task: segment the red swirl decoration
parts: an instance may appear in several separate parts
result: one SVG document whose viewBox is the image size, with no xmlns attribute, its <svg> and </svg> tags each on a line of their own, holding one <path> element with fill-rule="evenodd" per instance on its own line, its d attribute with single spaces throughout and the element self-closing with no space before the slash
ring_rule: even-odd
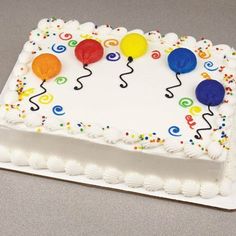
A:
<svg viewBox="0 0 236 236">
<path fill-rule="evenodd" d="M 153 59 L 158 59 L 162 56 L 161 55 L 160 51 L 157 50 L 153 50 L 152 53 L 152 55 L 151 55 Z"/>
<path fill-rule="evenodd" d="M 62 33 L 59 34 L 59 38 L 63 40 L 68 40 L 72 39 L 72 35 L 71 34 L 62 32 Z"/>
</svg>

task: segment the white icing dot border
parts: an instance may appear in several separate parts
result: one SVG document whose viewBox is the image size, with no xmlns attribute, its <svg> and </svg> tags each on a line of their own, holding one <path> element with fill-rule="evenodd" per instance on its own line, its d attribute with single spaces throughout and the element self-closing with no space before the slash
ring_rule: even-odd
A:
<svg viewBox="0 0 236 236">
<path fill-rule="evenodd" d="M 30 153 L 20 150 L 13 150 L 1 145 L 0 148 L 0 162 L 5 163 L 11 163 L 14 165 L 19 167 L 28 166 L 33 169 L 38 170 L 42 170 L 47 169 L 55 174 L 60 172 L 70 176 L 77 176 L 82 175 L 91 180 L 102 180 L 106 183 L 113 185 L 123 183 L 129 188 L 142 188 L 149 192 L 164 191 L 168 194 L 174 195 L 181 194 L 187 197 L 192 197 L 199 196 L 206 199 L 213 198 L 218 195 L 225 196 L 229 196 L 231 193 L 231 188 L 233 179 L 229 176 L 225 177 L 221 182 L 201 182 L 189 179 L 183 180 L 179 180 L 175 178 L 170 178 L 164 179 L 158 176 L 151 175 L 144 176 L 136 172 L 132 172 L 124 174 L 123 172 L 115 168 L 103 168 L 93 163 L 89 163 L 83 166 L 78 161 L 72 160 L 68 160 L 66 161 L 57 156 L 44 156 L 38 153 Z M 236 165 L 232 166 L 234 172 L 236 172 Z"/>
</svg>

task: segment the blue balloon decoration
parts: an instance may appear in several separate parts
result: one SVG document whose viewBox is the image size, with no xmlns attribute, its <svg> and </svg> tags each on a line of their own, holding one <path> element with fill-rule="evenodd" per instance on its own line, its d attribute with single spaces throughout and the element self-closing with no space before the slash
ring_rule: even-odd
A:
<svg viewBox="0 0 236 236">
<path fill-rule="evenodd" d="M 204 80 L 197 85 L 195 92 L 196 96 L 199 102 L 205 105 L 210 106 L 216 106 L 222 103 L 224 99 L 225 94 L 225 90 L 223 85 L 219 82 L 215 80 L 211 80 L 211 79 L 209 80 Z"/>
<path fill-rule="evenodd" d="M 186 48 L 177 48 L 170 53 L 168 57 L 168 62 L 170 69 L 177 73 L 183 74 L 181 73 L 187 73 L 195 69 L 195 68 L 197 64 L 197 60 L 195 54 L 190 50 Z"/>
</svg>

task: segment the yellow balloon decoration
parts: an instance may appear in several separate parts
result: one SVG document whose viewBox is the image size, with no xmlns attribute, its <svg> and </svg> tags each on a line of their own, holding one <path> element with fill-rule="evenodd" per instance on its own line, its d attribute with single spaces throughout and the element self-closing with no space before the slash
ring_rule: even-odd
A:
<svg viewBox="0 0 236 236">
<path fill-rule="evenodd" d="M 31 106 L 31 111 L 36 111 L 40 109 L 39 105 L 33 101 L 31 100 L 37 97 L 46 93 L 47 91 L 47 89 L 43 86 L 46 81 L 53 78 L 54 77 L 60 73 L 61 69 L 61 63 L 59 59 L 54 55 L 49 53 L 45 53 L 36 57 L 33 61 L 32 66 L 32 70 L 36 76 L 40 78 L 42 80 L 42 84 L 41 82 L 40 86 L 43 90 L 44 91 L 31 97 L 30 97 L 29 101 L 36 107 Z"/>
<path fill-rule="evenodd" d="M 148 48 L 147 39 L 146 41 L 145 37 L 140 34 L 136 33 L 130 33 L 123 37 L 120 43 L 120 48 L 122 53 L 127 57 L 131 57 L 134 59 L 140 57 L 146 53 Z"/>
<path fill-rule="evenodd" d="M 49 53 L 45 53 L 40 55 L 35 58 L 32 64 L 32 69 L 35 74 L 42 80 L 48 80 L 58 75 L 61 69 L 61 63 L 59 59 L 54 55 Z"/>
<path fill-rule="evenodd" d="M 125 76 L 129 74 L 132 74 L 134 70 L 130 65 L 134 58 L 135 59 L 142 56 L 147 52 L 148 46 L 146 38 L 140 34 L 136 33 L 130 33 L 123 37 L 120 43 L 120 49 L 124 56 L 125 55 L 127 57 L 128 61 L 126 65 L 130 70 L 129 72 L 123 73 L 119 76 L 120 80 L 124 83 L 120 84 L 121 89 L 122 88 L 124 88 L 128 87 L 128 83 L 123 78 L 123 76 Z"/>
</svg>

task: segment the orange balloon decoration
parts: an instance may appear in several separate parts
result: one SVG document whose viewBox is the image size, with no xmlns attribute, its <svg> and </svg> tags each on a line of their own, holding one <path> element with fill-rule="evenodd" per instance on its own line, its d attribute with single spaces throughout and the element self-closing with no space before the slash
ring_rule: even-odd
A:
<svg viewBox="0 0 236 236">
<path fill-rule="evenodd" d="M 61 63 L 59 59 L 54 55 L 49 53 L 45 53 L 40 55 L 35 58 L 32 64 L 32 69 L 35 74 L 42 80 L 48 80 L 58 75 L 61 69 Z"/>
<path fill-rule="evenodd" d="M 61 69 L 61 63 L 59 59 L 54 55 L 49 53 L 45 53 L 38 56 L 33 60 L 32 67 L 34 74 L 42 80 L 42 84 L 41 82 L 40 86 L 43 90 L 43 92 L 35 95 L 30 98 L 29 101 L 36 106 L 31 108 L 32 111 L 36 111 L 40 109 L 39 105 L 36 103 L 32 101 L 32 99 L 44 94 L 44 93 L 48 92 L 47 91 L 43 86 L 46 81 L 51 79 L 60 73 Z"/>
</svg>

